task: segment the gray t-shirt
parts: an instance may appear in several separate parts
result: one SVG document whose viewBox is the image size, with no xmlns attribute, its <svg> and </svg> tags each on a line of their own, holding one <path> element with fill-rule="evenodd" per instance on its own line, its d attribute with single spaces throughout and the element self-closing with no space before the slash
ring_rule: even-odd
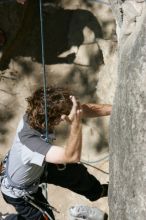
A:
<svg viewBox="0 0 146 220">
<path fill-rule="evenodd" d="M 7 195 L 14 198 L 21 197 L 26 191 L 29 193 L 34 193 L 38 190 L 39 180 L 44 170 L 45 161 L 44 161 L 46 153 L 47 153 L 50 148 L 52 144 L 53 139 L 55 139 L 54 134 L 49 134 L 49 143 L 45 143 L 44 135 L 37 131 L 31 128 L 30 127 L 27 122 L 27 117 L 26 114 L 20 122 L 17 129 L 15 138 L 11 150 L 10 148 L 8 163 L 8 173 L 10 177 L 13 182 L 19 185 L 25 185 L 30 186 L 25 190 L 21 190 L 11 186 L 11 185 L 7 177 L 4 178 L 2 182 L 1 189 L 2 192 Z"/>
</svg>

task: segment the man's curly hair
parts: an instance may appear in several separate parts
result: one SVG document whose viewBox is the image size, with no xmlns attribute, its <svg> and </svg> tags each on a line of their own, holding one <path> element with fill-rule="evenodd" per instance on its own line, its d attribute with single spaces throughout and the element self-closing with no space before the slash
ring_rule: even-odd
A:
<svg viewBox="0 0 146 220">
<path fill-rule="evenodd" d="M 72 102 L 69 96 L 73 94 L 72 93 L 69 89 L 62 87 L 52 86 L 48 86 L 46 90 L 47 100 L 48 120 L 48 129 L 51 130 L 54 126 L 58 124 L 58 122 L 60 119 L 62 114 L 66 114 L 67 115 L 69 114 L 72 107 Z M 28 106 L 26 111 L 27 117 L 27 121 L 30 126 L 36 130 L 41 131 L 45 130 L 45 110 L 44 93 L 44 89 L 42 88 L 38 88 L 33 94 L 33 95 L 27 98 Z"/>
</svg>

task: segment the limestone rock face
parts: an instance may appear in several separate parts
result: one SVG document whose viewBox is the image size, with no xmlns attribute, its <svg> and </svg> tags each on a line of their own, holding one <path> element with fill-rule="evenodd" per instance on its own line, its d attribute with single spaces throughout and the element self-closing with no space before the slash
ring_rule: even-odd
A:
<svg viewBox="0 0 146 220">
<path fill-rule="evenodd" d="M 111 5 L 117 21 L 118 27 L 118 76 L 110 127 L 110 181 L 109 196 L 110 220 L 145 220 L 146 218 L 146 171 L 146 119 L 145 121 L 146 113 L 146 56 L 145 58 L 146 50 L 146 1 L 134 1 L 129 0 L 125 1 L 119 1 L 111 0 Z"/>
</svg>

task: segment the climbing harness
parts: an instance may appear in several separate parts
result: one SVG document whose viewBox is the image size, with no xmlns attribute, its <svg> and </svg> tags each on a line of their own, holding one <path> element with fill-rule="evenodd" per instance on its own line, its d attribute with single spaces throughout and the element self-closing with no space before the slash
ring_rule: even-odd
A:
<svg viewBox="0 0 146 220">
<path fill-rule="evenodd" d="M 32 187 L 32 184 L 30 185 L 16 184 L 11 178 L 8 172 L 9 160 L 9 152 L 8 152 L 5 157 L 3 161 L 2 162 L 1 166 L 0 181 L 0 185 L 2 181 L 6 176 L 7 178 L 9 183 L 12 188 L 14 187 L 16 189 L 21 190 L 22 196 L 22 197 L 26 202 L 30 204 L 34 207 L 38 209 L 43 215 L 45 220 L 53 220 L 49 213 L 49 209 L 50 210 L 54 211 L 58 213 L 60 212 L 54 208 L 54 207 L 47 203 L 43 202 L 40 201 L 35 198 L 28 193 L 27 190 L 30 188 L 28 187 Z M 39 179 L 38 181 L 36 180 L 34 184 L 39 184 Z"/>
<path fill-rule="evenodd" d="M 41 208 L 39 207 L 41 206 L 36 205 L 36 204 L 32 199 L 31 200 L 28 196 L 24 198 L 26 202 L 27 202 L 32 205 L 32 206 L 36 208 L 42 213 L 45 220 L 49 220 L 47 219 L 53 220 L 51 216 L 44 210 Z"/>
<path fill-rule="evenodd" d="M 46 203 L 44 203 L 35 199 L 35 198 L 29 195 L 23 197 L 25 201 L 32 205 L 32 206 L 36 208 L 42 213 L 45 220 L 53 220 L 53 219 L 50 215 L 46 210 L 46 208 L 47 208 L 56 212 L 59 213 L 54 207 Z"/>
</svg>

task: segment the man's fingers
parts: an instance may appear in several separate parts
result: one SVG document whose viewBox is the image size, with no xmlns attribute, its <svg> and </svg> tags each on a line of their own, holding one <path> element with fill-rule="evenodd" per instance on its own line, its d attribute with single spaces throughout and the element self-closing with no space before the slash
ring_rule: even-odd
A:
<svg viewBox="0 0 146 220">
<path fill-rule="evenodd" d="M 77 102 L 75 96 L 70 96 L 70 98 L 72 101 L 73 105 L 69 115 L 68 116 L 71 121 L 73 120 L 75 113 L 76 115 L 77 106 Z"/>
<path fill-rule="evenodd" d="M 74 108 L 75 107 L 77 107 L 77 102 L 75 96 L 70 96 L 71 101 L 72 100 Z"/>
<path fill-rule="evenodd" d="M 62 121 L 65 121 L 71 124 L 73 120 L 80 121 L 82 117 L 82 110 L 81 109 L 77 110 L 74 114 L 72 119 L 70 119 L 72 118 L 66 115 L 62 115 L 61 118 Z"/>
<path fill-rule="evenodd" d="M 82 115 L 83 113 L 81 109 L 77 110 L 77 119 L 80 120 L 82 119 Z"/>
</svg>

